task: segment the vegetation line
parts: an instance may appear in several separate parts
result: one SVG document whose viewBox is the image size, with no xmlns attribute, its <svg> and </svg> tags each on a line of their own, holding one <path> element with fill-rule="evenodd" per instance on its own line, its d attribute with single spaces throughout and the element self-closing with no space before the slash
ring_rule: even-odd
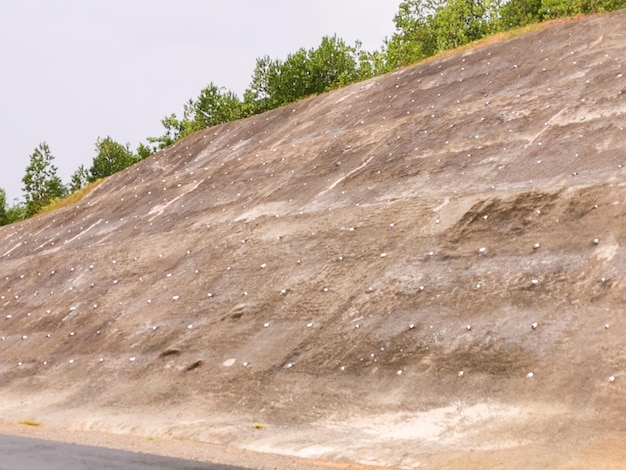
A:
<svg viewBox="0 0 626 470">
<path fill-rule="evenodd" d="M 359 40 L 352 47 L 336 36 L 323 37 L 319 46 L 308 50 L 301 48 L 281 60 L 264 56 L 257 59 L 249 87 L 240 99 L 234 92 L 210 82 L 195 99 L 190 99 L 184 104 L 182 118 L 173 113 L 162 119 L 163 135 L 148 138 L 133 152 L 128 143 L 123 145 L 108 137 L 96 139 L 96 155 L 90 168 L 79 167 L 65 186 L 58 177 L 53 155 L 45 142 L 40 143 L 34 150 L 22 181 L 24 201 L 8 206 L 5 191 L 0 187 L 0 225 L 5 225 L 43 212 L 57 209 L 76 202 L 96 186 L 88 186 L 149 156 L 198 130 L 247 117 L 299 101 L 304 98 L 383 74 L 431 58 L 450 54 L 464 48 L 494 42 L 536 30 L 547 25 L 546 21 L 626 8 L 626 0 L 407 0 L 401 2 L 394 18 L 395 33 L 385 39 L 380 49 L 370 52 L 362 50 Z"/>
</svg>

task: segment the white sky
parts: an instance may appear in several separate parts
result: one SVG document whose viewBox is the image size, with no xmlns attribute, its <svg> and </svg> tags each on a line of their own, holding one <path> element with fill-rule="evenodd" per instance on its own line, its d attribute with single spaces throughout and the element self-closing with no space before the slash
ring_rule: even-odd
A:
<svg viewBox="0 0 626 470">
<path fill-rule="evenodd" d="M 249 84 L 256 58 L 266 55 L 280 59 L 302 47 L 309 48 L 318 46 L 323 36 L 336 34 L 350 44 L 359 38 L 366 50 L 378 49 L 394 29 L 392 20 L 401 0 L 53 0 L 20 0 L 0 3 L 0 141 L 4 150 L 1 154 L 0 187 L 6 190 L 8 203 L 22 196 L 22 180 L 31 153 L 40 142 L 46 141 L 50 147 L 61 177 L 66 184 L 80 164 L 89 167 L 95 155 L 95 139 L 109 135 L 116 141 L 130 144 L 134 150 L 139 142 L 162 133 L 161 118 L 173 112 L 181 116 L 183 104 L 190 98 L 195 98 L 210 81 L 235 91 L 240 97 Z"/>
</svg>

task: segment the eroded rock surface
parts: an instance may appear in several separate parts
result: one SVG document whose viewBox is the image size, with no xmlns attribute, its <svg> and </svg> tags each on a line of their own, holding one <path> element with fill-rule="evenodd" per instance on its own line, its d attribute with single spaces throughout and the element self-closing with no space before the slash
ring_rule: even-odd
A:
<svg viewBox="0 0 626 470">
<path fill-rule="evenodd" d="M 508 468 L 586 463 L 616 456 L 625 426 L 626 380 L 624 339 L 626 175 L 626 11 L 563 23 L 535 33 L 451 55 L 244 120 L 199 132 L 105 181 L 75 206 L 0 229 L 0 381 L 4 419 L 35 418 L 59 427 L 211 441 L 266 452 L 403 468 L 509 462 Z"/>
</svg>

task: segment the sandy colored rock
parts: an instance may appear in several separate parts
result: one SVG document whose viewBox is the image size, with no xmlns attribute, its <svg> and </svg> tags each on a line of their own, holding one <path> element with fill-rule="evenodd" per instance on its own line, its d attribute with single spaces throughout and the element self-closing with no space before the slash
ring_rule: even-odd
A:
<svg viewBox="0 0 626 470">
<path fill-rule="evenodd" d="M 544 30 L 437 59 L 241 121 L 201 131 L 105 181 L 76 205 L 0 229 L 0 409 L 5 431 L 262 468 L 561 468 L 588 468 L 622 463 L 626 394 L 623 305 L 625 296 L 626 95 L 626 11 L 563 22 Z M 42 428 L 15 426 L 21 420 L 40 421 Z"/>
</svg>

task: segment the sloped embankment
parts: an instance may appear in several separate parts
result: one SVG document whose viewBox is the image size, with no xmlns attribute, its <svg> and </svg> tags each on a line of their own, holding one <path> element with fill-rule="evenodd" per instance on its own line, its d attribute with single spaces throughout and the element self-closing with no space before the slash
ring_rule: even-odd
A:
<svg viewBox="0 0 626 470">
<path fill-rule="evenodd" d="M 623 313 L 625 256 L 626 151 L 625 11 L 565 23 L 532 34 L 436 60 L 241 121 L 203 130 L 104 182 L 76 206 L 0 229 L 0 380 L 5 420 L 32 417 L 62 427 L 204 440 L 269 452 L 392 466 L 508 461 L 513 466 L 591 463 L 617 455 L 602 447 L 621 440 L 626 390 Z"/>
</svg>

